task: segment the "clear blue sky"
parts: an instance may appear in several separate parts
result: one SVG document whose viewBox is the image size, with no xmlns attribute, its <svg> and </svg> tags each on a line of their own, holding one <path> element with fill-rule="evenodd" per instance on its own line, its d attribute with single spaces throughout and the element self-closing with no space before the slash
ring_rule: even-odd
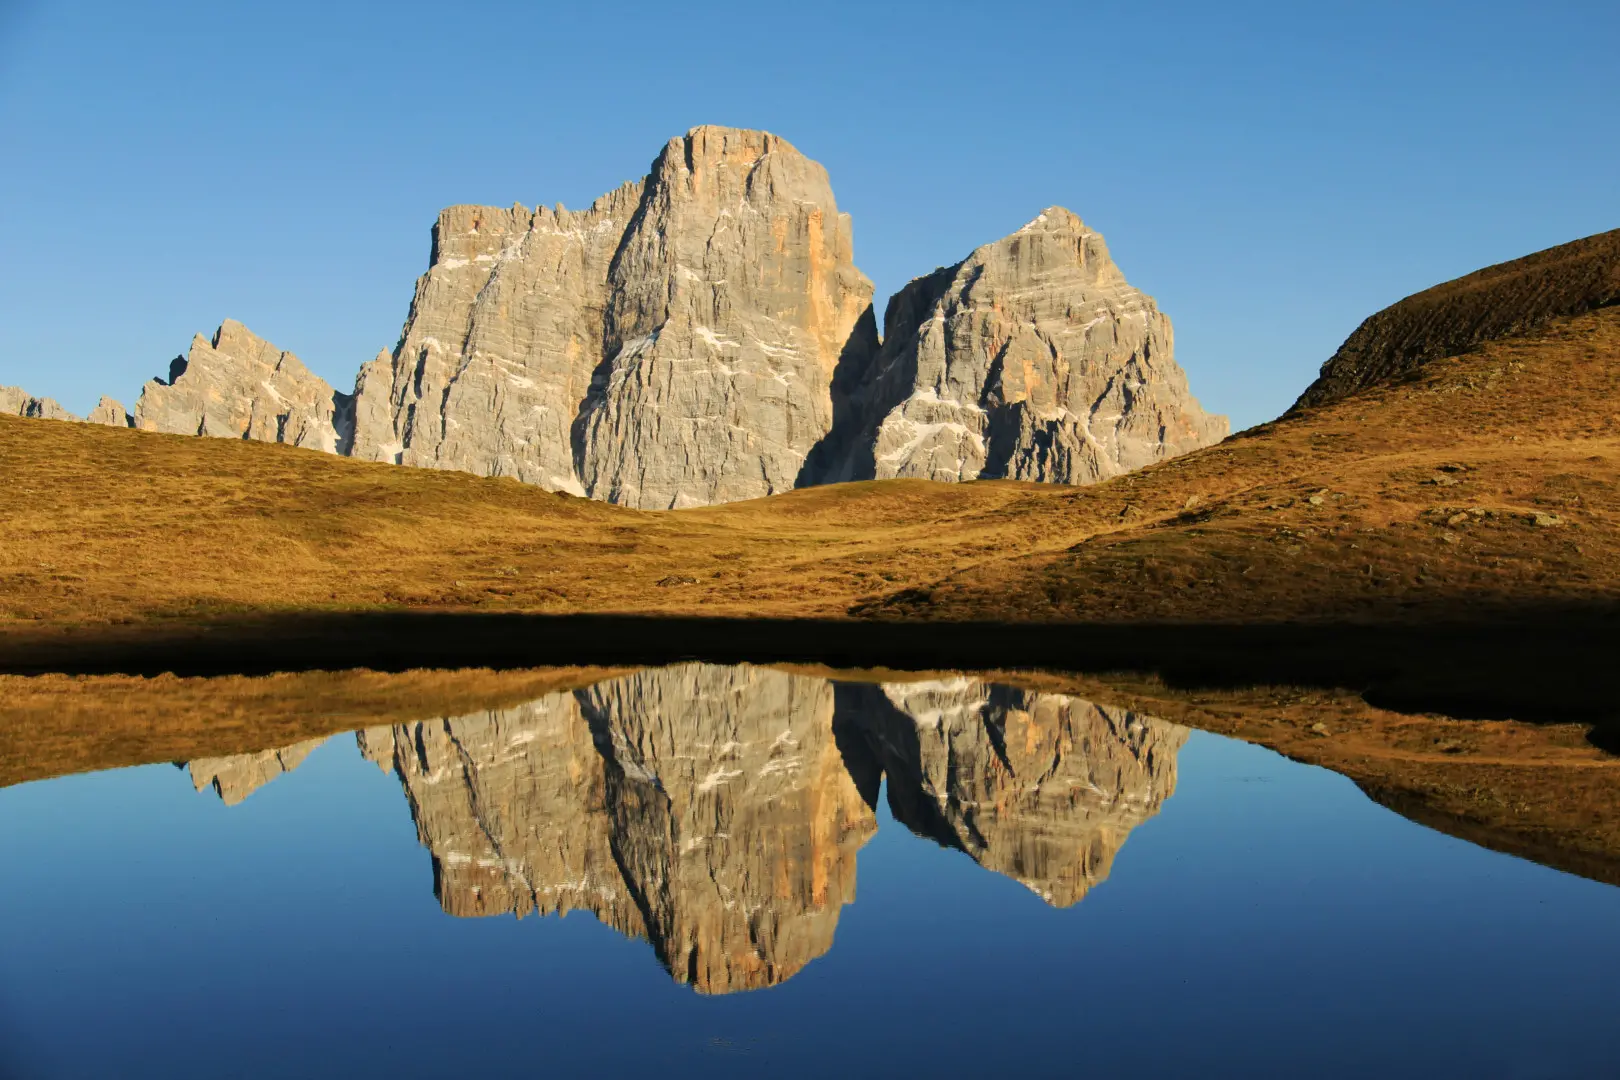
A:
<svg viewBox="0 0 1620 1080">
<path fill-rule="evenodd" d="M 827 166 L 840 204 L 855 217 L 856 258 L 884 299 L 907 280 L 1012 230 L 1049 204 L 1066 205 L 1103 232 L 1129 280 L 1156 297 L 1177 327 L 1177 354 L 1202 401 L 1245 427 L 1280 412 L 1362 317 L 1406 294 L 1481 266 L 1620 225 L 1620 3 L 1581 3 L 946 3 L 656 4 L 154 3 L 0 0 L 0 380 L 84 411 L 105 391 L 131 405 L 141 383 L 224 317 L 237 318 L 346 390 L 359 363 L 396 341 L 439 207 L 460 202 L 583 205 L 621 181 L 639 177 L 665 141 L 699 122 L 768 128 Z"/>
</svg>

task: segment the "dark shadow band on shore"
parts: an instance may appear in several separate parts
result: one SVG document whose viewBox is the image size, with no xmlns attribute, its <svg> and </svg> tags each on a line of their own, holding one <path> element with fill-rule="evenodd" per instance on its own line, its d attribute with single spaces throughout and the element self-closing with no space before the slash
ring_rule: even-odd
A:
<svg viewBox="0 0 1620 1080">
<path fill-rule="evenodd" d="M 1156 675 L 1171 687 L 1192 689 L 1290 685 L 1355 690 L 1377 707 L 1478 719 L 1602 722 L 1620 719 L 1620 612 L 1610 605 L 1565 605 L 1422 623 L 1102 624 L 908 622 L 406 612 L 266 615 L 115 626 L 0 637 L 0 673 L 247 675 L 316 670 L 507 669 L 571 665 L 653 666 L 691 660 L 719 663 L 811 663 L 846 669 L 945 670 L 1017 669 L 1083 673 L 1134 672 Z"/>
</svg>

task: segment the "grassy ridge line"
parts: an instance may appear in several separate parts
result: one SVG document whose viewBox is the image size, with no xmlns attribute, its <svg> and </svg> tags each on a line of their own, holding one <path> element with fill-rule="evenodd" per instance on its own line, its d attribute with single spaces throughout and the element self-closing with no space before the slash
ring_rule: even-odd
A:
<svg viewBox="0 0 1620 1080">
<path fill-rule="evenodd" d="M 0 524 L 0 636 L 28 636 L 46 628 L 253 611 L 410 609 L 1018 621 L 1424 619 L 1486 605 L 1620 599 L 1620 310 L 1610 307 L 1426 366 L 1422 377 L 1248 431 L 1213 447 L 1087 489 L 1006 482 L 881 481 L 801 490 L 766 499 L 679 512 L 638 512 L 550 493 L 510 481 L 352 461 L 280 446 L 0 417 L 0 477 L 10 497 Z"/>
</svg>

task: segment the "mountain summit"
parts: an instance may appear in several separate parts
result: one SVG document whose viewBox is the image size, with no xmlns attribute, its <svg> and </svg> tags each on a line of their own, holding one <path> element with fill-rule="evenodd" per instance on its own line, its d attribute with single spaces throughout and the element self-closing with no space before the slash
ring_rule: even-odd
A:
<svg viewBox="0 0 1620 1080">
<path fill-rule="evenodd" d="M 399 343 L 362 366 L 352 395 L 335 391 L 287 353 L 229 319 L 146 386 L 128 421 L 140 429 L 287 443 L 368 460 L 502 477 L 634 508 L 671 509 L 751 499 L 838 480 L 893 477 L 963 480 L 999 477 L 1085 484 L 1219 441 L 1226 419 L 1204 414 L 1173 358 L 1170 322 L 1113 264 L 1102 238 L 1065 209 L 1052 207 L 1012 235 L 977 249 L 965 261 L 913 281 L 890 301 L 880 348 L 870 281 L 854 266 L 851 218 L 839 211 L 824 168 L 772 133 L 703 125 L 667 143 L 645 176 L 604 195 L 586 209 L 454 206 L 441 212 Z M 0 407 L 28 415 L 57 415 L 17 390 Z M 125 424 L 122 406 L 107 400 L 92 419 Z"/>
</svg>

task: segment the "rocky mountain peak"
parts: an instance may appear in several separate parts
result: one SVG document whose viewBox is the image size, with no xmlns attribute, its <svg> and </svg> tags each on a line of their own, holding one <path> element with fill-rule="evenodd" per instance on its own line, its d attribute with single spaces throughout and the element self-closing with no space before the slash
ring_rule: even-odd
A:
<svg viewBox="0 0 1620 1080">
<path fill-rule="evenodd" d="M 130 422 L 146 430 L 282 442 L 382 462 L 500 476 L 636 508 L 671 509 L 762 497 L 813 483 L 897 476 L 950 480 L 999 477 L 1087 484 L 1223 438 L 1226 420 L 1203 413 L 1172 356 L 1170 321 L 1115 267 L 1102 237 L 1064 207 L 1048 207 L 1019 230 L 909 284 L 889 302 L 880 349 L 869 281 L 854 265 L 851 218 L 839 210 L 825 169 L 774 133 L 705 125 L 667 142 L 642 179 L 625 183 L 584 208 L 458 205 L 441 210 L 432 230 L 431 252 L 397 345 L 361 366 L 352 395 L 335 392 L 293 356 L 229 319 L 143 388 Z M 96 407 L 95 421 L 117 425 L 123 408 L 109 399 Z"/>
<path fill-rule="evenodd" d="M 842 371 L 834 392 L 841 397 L 840 423 L 822 452 L 820 481 L 906 476 L 950 481 L 997 477 L 1079 484 L 1094 482 L 1218 441 L 1228 432 L 1226 419 L 1206 414 L 1188 389 L 1184 372 L 1174 361 L 1171 325 L 1149 297 L 1128 285 L 1101 236 L 1063 207 L 1050 207 L 1014 233 L 974 250 L 964 261 L 908 283 L 887 307 L 883 348 L 869 364 Z"/>
<path fill-rule="evenodd" d="M 336 393 L 295 356 L 259 337 L 238 321 L 226 319 L 211 338 L 196 334 L 187 355 L 172 362 L 168 379 L 153 378 L 145 385 L 135 407 L 132 426 L 144 430 L 286 443 L 336 453 L 347 453 L 351 436 L 353 410 L 350 395 Z"/>
<path fill-rule="evenodd" d="M 78 417 L 64 408 L 52 398 L 35 397 L 19 387 L 9 386 L 0 386 L 0 414 L 39 419 L 51 419 L 77 421 Z"/>
</svg>

